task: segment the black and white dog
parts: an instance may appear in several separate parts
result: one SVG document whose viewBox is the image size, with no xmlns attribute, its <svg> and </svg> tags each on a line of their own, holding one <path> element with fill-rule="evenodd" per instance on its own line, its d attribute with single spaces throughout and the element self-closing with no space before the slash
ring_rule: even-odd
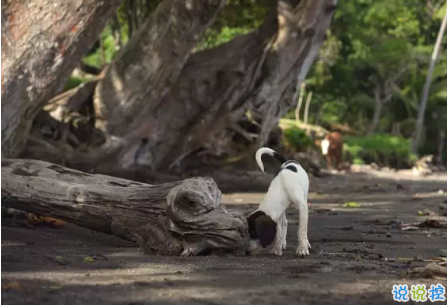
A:
<svg viewBox="0 0 447 305">
<path fill-rule="evenodd" d="M 270 155 L 282 163 L 280 168 L 273 179 L 270 185 L 267 193 L 257 210 L 250 214 L 247 218 L 249 229 L 249 244 L 245 254 L 250 255 L 255 255 L 262 249 L 273 244 L 271 253 L 280 257 L 283 251 L 286 247 L 287 223 L 285 212 L 288 207 L 292 205 L 299 210 L 299 225 L 297 234 L 298 244 L 296 255 L 303 256 L 309 255 L 310 244 L 307 237 L 308 223 L 308 208 L 307 199 L 309 187 L 309 179 L 307 173 L 297 161 L 293 160 L 287 160 L 279 154 L 270 148 L 262 147 L 256 153 L 256 161 L 261 170 L 264 172 L 264 167 L 261 158 L 263 154 Z"/>
</svg>

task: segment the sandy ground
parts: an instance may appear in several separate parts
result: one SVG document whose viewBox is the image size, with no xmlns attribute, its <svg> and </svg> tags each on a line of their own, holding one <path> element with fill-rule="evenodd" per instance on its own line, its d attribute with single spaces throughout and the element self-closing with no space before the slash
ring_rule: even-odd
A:
<svg viewBox="0 0 447 305">
<path fill-rule="evenodd" d="M 2 226 L 2 247 L 1 256 L 2 278 L 2 304 L 134 304 L 234 304 L 395 304 L 392 298 L 392 285 L 401 283 L 414 284 L 419 283 L 432 284 L 440 281 L 429 279 L 413 279 L 403 275 L 409 268 L 427 263 L 412 261 L 408 264 L 398 258 L 428 258 L 440 255 L 441 249 L 447 249 L 447 229 L 423 229 L 415 231 L 405 231 L 385 225 L 396 217 L 404 223 L 421 223 L 428 216 L 418 216 L 418 211 L 426 208 L 439 213 L 438 205 L 447 199 L 447 175 L 414 179 L 409 173 L 381 172 L 374 174 L 341 174 L 311 181 L 309 238 L 313 253 L 307 258 L 295 258 L 298 214 L 291 209 L 288 213 L 289 225 L 287 249 L 281 258 L 265 253 L 256 258 L 236 255 L 191 257 L 165 257 L 144 255 L 132 244 L 114 237 L 90 231 L 71 225 L 62 229 L 40 228 L 32 229 Z M 238 193 L 224 195 L 224 202 L 229 209 L 237 209 L 248 215 L 259 203 L 263 194 Z M 362 207 L 348 208 L 340 206 L 347 201 L 356 201 Z M 97 260 L 84 263 L 84 256 L 99 255 Z M 447 217 L 433 216 L 429 218 L 447 222 Z M 66 258 L 65 265 L 56 260 L 57 255 Z"/>
</svg>

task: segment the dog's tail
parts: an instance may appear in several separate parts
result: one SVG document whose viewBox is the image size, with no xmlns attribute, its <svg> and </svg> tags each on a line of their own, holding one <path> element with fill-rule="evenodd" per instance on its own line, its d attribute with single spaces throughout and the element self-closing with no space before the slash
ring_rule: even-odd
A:
<svg viewBox="0 0 447 305">
<path fill-rule="evenodd" d="M 264 168 L 263 163 L 261 158 L 263 154 L 266 154 L 273 157 L 280 162 L 281 162 L 281 164 L 285 163 L 287 161 L 284 157 L 273 150 L 269 148 L 265 147 L 262 147 L 257 150 L 255 157 L 256 157 L 256 161 L 261 170 L 264 172 Z"/>
</svg>

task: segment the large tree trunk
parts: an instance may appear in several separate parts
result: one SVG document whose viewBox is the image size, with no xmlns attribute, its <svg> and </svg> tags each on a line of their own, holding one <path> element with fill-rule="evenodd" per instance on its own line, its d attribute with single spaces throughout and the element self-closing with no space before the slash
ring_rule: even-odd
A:
<svg viewBox="0 0 447 305">
<path fill-rule="evenodd" d="M 104 77 L 99 83 L 96 89 L 95 104 L 97 119 L 96 126 L 113 136 L 122 136 L 146 119 L 150 113 L 159 103 L 170 87 L 177 79 L 192 50 L 196 45 L 204 32 L 225 5 L 227 0 L 195 0 L 191 1 L 177 0 L 169 0 L 161 2 L 118 57 L 106 70 Z"/>
<path fill-rule="evenodd" d="M 104 107 L 99 113 L 104 120 L 105 130 L 109 132 L 125 132 L 125 126 L 131 121 L 139 122 L 146 120 L 153 122 L 154 129 L 144 143 L 146 154 L 144 162 L 135 159 L 136 146 L 130 148 L 120 164 L 129 165 L 135 160 L 144 164 L 148 164 L 158 171 L 176 170 L 181 173 L 187 166 L 194 167 L 194 157 L 182 164 L 182 160 L 195 153 L 214 156 L 231 155 L 237 153 L 230 144 L 235 133 L 233 126 L 244 116 L 247 109 L 252 110 L 256 119 L 262 121 L 255 146 L 264 145 L 269 133 L 284 113 L 293 106 L 292 96 L 296 78 L 304 78 L 318 53 L 332 18 L 337 0 L 319 0 L 281 1 L 259 29 L 250 34 L 238 37 L 226 44 L 210 49 L 195 53 L 189 58 L 178 77 L 174 74 L 175 82 L 167 82 L 163 75 L 168 75 L 168 71 L 178 71 L 183 63 L 182 50 L 179 56 L 162 56 L 161 63 L 167 60 L 174 61 L 161 68 L 161 78 L 149 79 L 144 85 L 137 79 L 148 79 L 139 75 L 140 70 L 131 65 L 121 73 L 130 76 L 125 80 L 119 73 L 117 79 L 136 83 L 128 88 L 129 92 L 119 95 L 120 99 L 103 97 L 99 86 L 97 93 L 97 105 Z M 144 47 L 146 39 L 134 40 L 134 47 Z M 129 47 L 123 58 L 135 56 Z M 110 101 L 114 104 L 109 109 L 105 105 Z M 140 63 L 145 58 L 139 58 L 138 67 L 145 66 Z M 121 115 L 121 120 L 112 119 Z M 125 106 L 114 107 L 120 104 Z"/>
<path fill-rule="evenodd" d="M 209 178 L 196 178 L 160 185 L 150 185 L 102 175 L 92 175 L 41 161 L 6 159 L 2 161 L 2 205 L 13 208 L 44 215 L 51 216 L 94 230 L 118 236 L 139 243 L 147 252 L 168 255 L 195 255 L 211 250 L 241 250 L 246 242 L 247 230 L 244 217 L 237 213 L 227 211 L 220 201 L 221 193 L 214 181 Z"/>
<path fill-rule="evenodd" d="M 121 0 L 100 1 L 96 0 L 72 0 L 68 1 L 50 0 L 40 0 L 26 1 L 12 0 L 2 2 L 2 96 L 2 156 L 17 156 L 21 151 L 26 141 L 33 118 L 49 99 L 60 91 L 70 74 L 102 30 L 106 22 L 118 6 Z"/>
</svg>

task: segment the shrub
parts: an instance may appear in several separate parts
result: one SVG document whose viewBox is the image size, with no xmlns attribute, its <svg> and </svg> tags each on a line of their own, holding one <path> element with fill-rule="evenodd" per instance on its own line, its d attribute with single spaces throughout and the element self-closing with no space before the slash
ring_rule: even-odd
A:
<svg viewBox="0 0 447 305">
<path fill-rule="evenodd" d="M 295 126 L 291 126 L 284 130 L 284 138 L 287 146 L 297 151 L 304 151 L 308 148 L 313 145 L 312 141 L 305 131 Z"/>
<path fill-rule="evenodd" d="M 411 153 L 410 144 L 410 139 L 395 136 L 387 134 L 377 134 L 372 136 L 345 136 L 344 139 L 345 144 L 344 147 L 345 152 L 350 155 L 353 162 L 357 164 L 366 163 L 366 164 L 374 162 L 382 166 L 389 166 L 397 168 L 408 167 L 415 161 L 416 156 Z"/>
</svg>

